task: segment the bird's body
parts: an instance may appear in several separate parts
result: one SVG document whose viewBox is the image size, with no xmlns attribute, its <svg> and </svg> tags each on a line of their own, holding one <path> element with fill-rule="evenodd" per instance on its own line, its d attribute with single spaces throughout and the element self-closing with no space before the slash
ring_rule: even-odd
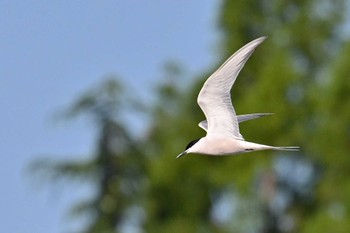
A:
<svg viewBox="0 0 350 233">
<path fill-rule="evenodd" d="M 216 71 L 210 76 L 204 84 L 198 96 L 197 102 L 206 116 L 206 120 L 199 123 L 200 127 L 207 131 L 207 135 L 201 139 L 192 141 L 186 148 L 177 158 L 185 154 L 192 153 L 211 155 L 230 155 L 243 153 L 260 150 L 298 150 L 298 147 L 277 147 L 264 145 L 246 141 L 240 133 L 238 123 L 271 114 L 269 113 L 250 114 L 237 116 L 232 105 L 230 92 L 238 74 L 256 47 L 265 40 L 265 37 L 261 37 L 247 44 L 235 53 Z"/>
<path fill-rule="evenodd" d="M 267 149 L 276 150 L 294 150 L 298 147 L 276 147 L 259 144 L 243 140 L 239 140 L 232 138 L 222 137 L 214 135 L 215 136 L 207 136 L 200 139 L 192 146 L 189 153 L 195 153 L 209 155 L 217 156 L 232 155 L 250 152 L 261 150 L 269 150 Z"/>
</svg>

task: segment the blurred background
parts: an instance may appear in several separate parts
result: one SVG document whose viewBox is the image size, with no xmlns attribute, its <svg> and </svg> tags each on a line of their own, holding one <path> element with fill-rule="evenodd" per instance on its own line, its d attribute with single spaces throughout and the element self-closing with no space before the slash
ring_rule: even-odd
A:
<svg viewBox="0 0 350 233">
<path fill-rule="evenodd" d="M 91 233 L 196 232 L 280 233 L 295 232 L 350 232 L 350 79 L 349 4 L 344 0 L 269 1 L 261 0 L 150 1 L 143 3 L 133 1 L 25 1 L 0 1 L 0 104 L 2 111 L 0 125 L 1 170 L 0 226 L 2 232 L 87 232 Z M 302 149 L 298 153 L 257 152 L 239 156 L 217 157 L 189 155 L 177 160 L 175 158 L 191 140 L 204 136 L 204 132 L 196 124 L 205 118 L 196 102 L 197 95 L 206 78 L 227 58 L 246 43 L 260 36 L 268 36 L 267 40 L 257 48 L 238 78 L 232 92 L 233 103 L 238 114 L 273 111 L 274 115 L 241 124 L 241 131 L 247 140 L 277 146 L 299 145 Z"/>
</svg>

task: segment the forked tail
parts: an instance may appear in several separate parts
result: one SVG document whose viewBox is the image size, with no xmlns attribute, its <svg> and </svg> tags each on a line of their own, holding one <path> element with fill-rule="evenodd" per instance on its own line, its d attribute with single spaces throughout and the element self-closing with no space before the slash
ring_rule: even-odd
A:
<svg viewBox="0 0 350 233">
<path fill-rule="evenodd" d="M 297 146 L 288 146 L 284 147 L 272 146 L 260 144 L 250 142 L 246 141 L 240 141 L 240 146 L 246 150 L 244 151 L 248 151 L 265 150 L 273 150 L 290 151 L 298 151 L 299 149 L 299 147 Z"/>
<path fill-rule="evenodd" d="M 297 146 L 290 146 L 286 147 L 273 147 L 270 149 L 274 150 L 289 151 L 299 151 L 300 148 Z"/>
</svg>

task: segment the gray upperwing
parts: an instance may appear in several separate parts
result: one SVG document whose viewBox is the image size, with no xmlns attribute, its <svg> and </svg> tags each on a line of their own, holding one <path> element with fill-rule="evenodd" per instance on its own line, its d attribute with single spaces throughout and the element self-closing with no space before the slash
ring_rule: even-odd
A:
<svg viewBox="0 0 350 233">
<path fill-rule="evenodd" d="M 239 123 L 250 120 L 273 114 L 274 113 L 252 113 L 254 114 L 250 114 L 238 115 L 237 117 L 238 123 Z M 198 124 L 200 128 L 204 129 L 206 132 L 208 127 L 207 120 L 203 120 Z"/>
<path fill-rule="evenodd" d="M 265 116 L 271 115 L 274 113 L 252 113 L 254 114 L 249 114 L 239 115 L 237 116 L 238 120 L 239 123 L 250 120 L 258 118 Z"/>
<path fill-rule="evenodd" d="M 244 139 L 240 133 L 237 118 L 231 99 L 231 89 L 239 73 L 256 48 L 267 38 L 265 37 L 261 37 L 254 40 L 245 45 L 226 60 L 205 82 L 197 98 L 197 102 L 203 112 L 208 123 L 208 134 L 213 135 L 220 135 L 224 137 L 239 139 Z"/>
</svg>

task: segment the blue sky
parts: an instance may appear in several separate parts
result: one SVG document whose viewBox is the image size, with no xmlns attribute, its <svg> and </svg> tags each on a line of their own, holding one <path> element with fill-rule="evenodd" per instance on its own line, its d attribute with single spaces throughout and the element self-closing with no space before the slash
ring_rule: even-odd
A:
<svg viewBox="0 0 350 233">
<path fill-rule="evenodd" d="M 128 90 L 136 91 L 143 99 L 152 96 L 153 86 L 160 81 L 163 63 L 170 60 L 178 61 L 183 65 L 189 76 L 201 73 L 215 64 L 218 45 L 218 32 L 216 28 L 216 16 L 219 5 L 217 1 L 212 0 L 194 1 L 179 0 L 175 1 L 169 0 L 161 1 L 151 0 L 141 5 L 139 0 L 95 1 L 12 1 L 2 0 L 0 5 L 0 106 L 2 110 L 0 125 L 0 181 L 1 185 L 0 214 L 2 232 L 58 233 L 67 230 L 72 222 L 68 220 L 67 213 L 70 204 L 89 191 L 77 185 L 63 185 L 63 190 L 40 184 L 25 171 L 29 162 L 44 155 L 54 159 L 76 159 L 93 153 L 94 134 L 93 127 L 87 122 L 81 120 L 57 123 L 53 119 L 55 113 L 71 103 L 84 91 L 101 82 L 106 75 L 117 74 L 121 78 Z"/>
</svg>

